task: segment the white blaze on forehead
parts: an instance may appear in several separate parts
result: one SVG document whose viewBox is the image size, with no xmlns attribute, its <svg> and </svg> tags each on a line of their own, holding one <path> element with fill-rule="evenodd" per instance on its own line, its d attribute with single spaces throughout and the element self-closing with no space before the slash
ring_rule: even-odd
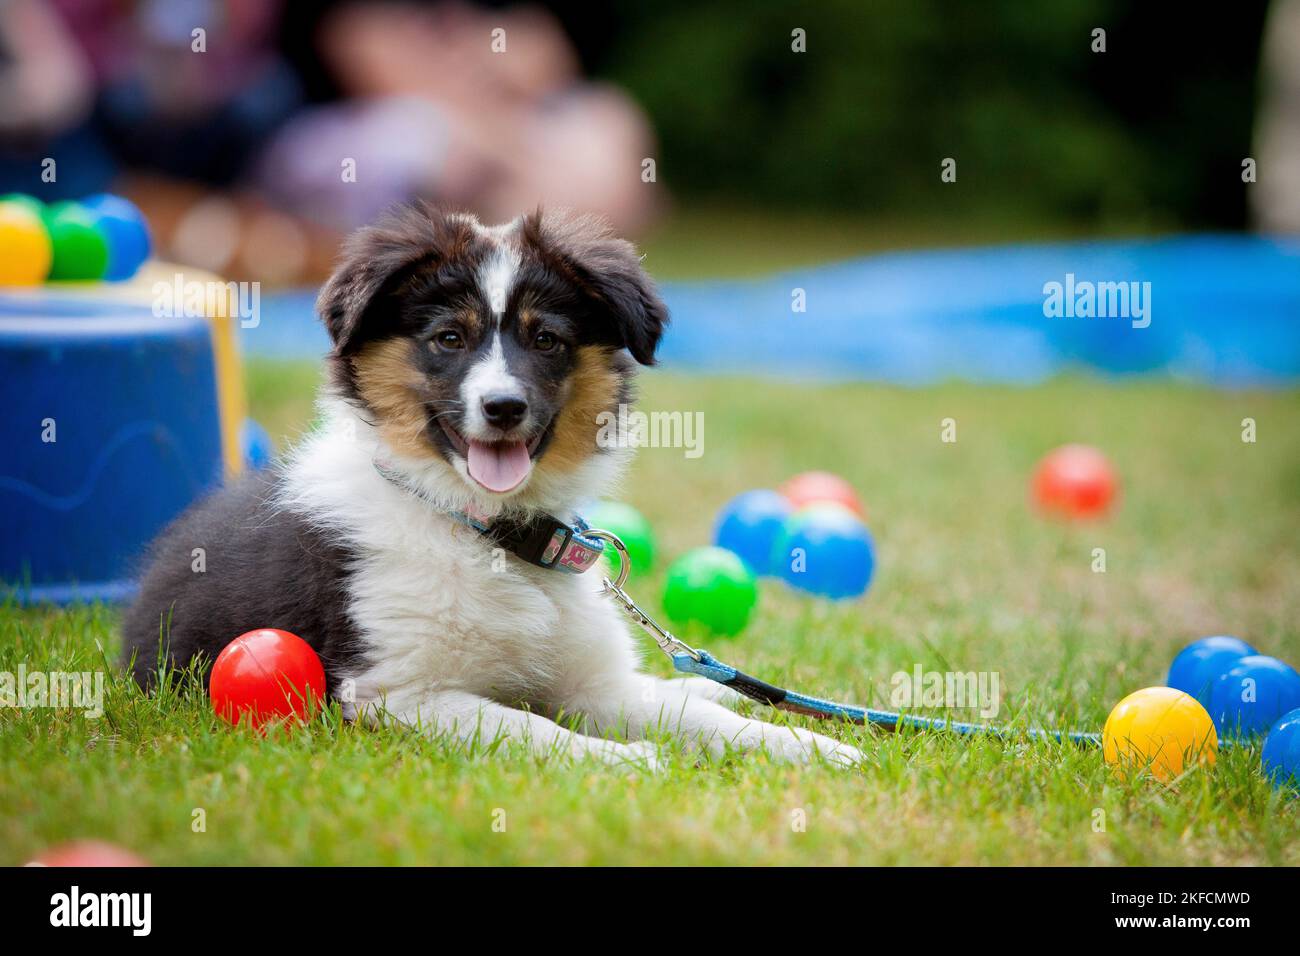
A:
<svg viewBox="0 0 1300 956">
<path fill-rule="evenodd" d="M 462 382 L 461 392 L 465 407 L 466 421 L 470 437 L 489 427 L 482 413 L 482 401 L 486 396 L 498 394 L 524 396 L 523 384 L 510 371 L 503 349 L 499 330 L 495 331 L 487 355 L 474 364 L 467 372 Z"/>
<path fill-rule="evenodd" d="M 479 273 L 479 283 L 494 315 L 499 321 L 504 311 L 515 276 L 520 264 L 519 250 L 501 243 L 486 260 Z"/>
</svg>

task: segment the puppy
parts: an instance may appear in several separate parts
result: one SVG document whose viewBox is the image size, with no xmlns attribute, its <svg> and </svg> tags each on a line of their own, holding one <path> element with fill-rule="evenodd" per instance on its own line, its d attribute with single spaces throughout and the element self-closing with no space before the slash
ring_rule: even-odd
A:
<svg viewBox="0 0 1300 956">
<path fill-rule="evenodd" d="M 846 766 L 862 759 L 857 749 L 820 735 L 742 717 L 717 702 L 731 692 L 705 679 L 663 680 L 638 673 L 638 650 L 621 612 L 603 592 L 600 572 L 527 561 L 502 544 L 550 527 L 548 515 L 569 523 L 580 503 L 598 497 L 626 464 L 626 443 L 598 442 L 598 417 L 630 400 L 635 363 L 652 364 L 668 314 L 632 247 L 594 219 L 541 212 L 490 229 L 469 216 L 419 206 L 404 209 L 350 237 L 316 307 L 334 343 L 319 404 L 321 422 L 275 473 L 257 472 L 185 512 L 155 543 L 138 599 L 124 618 L 125 655 L 142 686 L 198 656 L 205 669 L 233 636 L 258 627 L 279 627 L 304 637 L 324 662 L 328 688 L 349 718 L 405 724 L 464 741 L 508 739 L 543 754 L 559 751 L 609 762 L 654 760 L 648 736 L 665 729 L 712 753 L 762 747 L 781 760 L 805 760 L 817 753 Z M 205 549 L 205 571 L 191 568 L 195 548 Z"/>
</svg>

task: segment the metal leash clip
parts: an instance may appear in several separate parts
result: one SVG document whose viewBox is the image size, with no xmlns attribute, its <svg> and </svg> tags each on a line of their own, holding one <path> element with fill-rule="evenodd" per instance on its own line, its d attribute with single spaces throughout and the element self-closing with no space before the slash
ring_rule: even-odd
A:
<svg viewBox="0 0 1300 956">
<path fill-rule="evenodd" d="M 685 654 L 697 661 L 702 660 L 700 652 L 676 637 L 660 625 L 644 611 L 635 602 L 623 589 L 631 567 L 630 557 L 624 544 L 618 536 L 605 529 L 587 529 L 585 534 L 611 544 L 619 552 L 620 566 L 616 581 L 611 581 L 607 576 L 603 580 L 604 590 L 615 598 L 636 623 L 648 633 L 662 651 L 671 659 L 677 654 Z"/>
</svg>

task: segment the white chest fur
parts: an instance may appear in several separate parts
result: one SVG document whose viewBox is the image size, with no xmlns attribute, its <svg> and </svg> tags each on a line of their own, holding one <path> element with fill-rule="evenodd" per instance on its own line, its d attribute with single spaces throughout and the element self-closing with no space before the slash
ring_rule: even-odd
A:
<svg viewBox="0 0 1300 956">
<path fill-rule="evenodd" d="M 383 699 L 390 708 L 418 701 L 432 691 L 455 688 L 507 703 L 526 701 L 545 707 L 549 701 L 565 700 L 574 687 L 596 674 L 635 669 L 636 655 L 624 622 L 600 592 L 600 570 L 574 575 L 534 567 L 494 547 L 486 539 L 380 475 L 373 466 L 375 458 L 386 454 L 371 429 L 346 410 L 333 406 L 325 427 L 306 441 L 287 464 L 282 503 L 343 542 L 355 557 L 347 580 L 349 611 L 363 642 L 363 664 L 343 681 L 345 710 Z M 423 484 L 441 494 L 445 475 L 431 474 Z"/>
</svg>

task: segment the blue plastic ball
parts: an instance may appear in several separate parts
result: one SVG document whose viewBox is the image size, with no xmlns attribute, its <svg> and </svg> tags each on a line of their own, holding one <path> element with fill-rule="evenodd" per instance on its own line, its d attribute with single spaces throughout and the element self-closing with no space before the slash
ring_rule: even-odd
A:
<svg viewBox="0 0 1300 956">
<path fill-rule="evenodd" d="M 774 547 L 791 513 L 791 505 L 785 497 L 772 490 L 759 489 L 742 493 L 729 501 L 719 513 L 715 524 L 714 541 L 717 546 L 732 551 L 740 557 L 754 574 L 764 576 L 775 574 L 772 564 Z"/>
<path fill-rule="evenodd" d="M 787 522 L 773 555 L 773 564 L 777 575 L 796 589 L 835 599 L 853 598 L 865 593 L 872 579 L 875 563 L 873 540 L 865 525 L 848 509 L 836 504 L 819 504 L 797 511 Z"/>
<path fill-rule="evenodd" d="M 250 470 L 260 469 L 269 464 L 275 455 L 275 446 L 267 431 L 255 420 L 248 418 L 242 423 L 240 431 L 240 444 L 243 452 L 245 466 Z"/>
<path fill-rule="evenodd" d="M 1260 655 L 1251 655 L 1241 659 L 1215 682 L 1211 690 L 1209 712 L 1221 737 L 1263 735 L 1283 714 L 1300 707 L 1300 673 L 1276 658 Z"/>
<path fill-rule="evenodd" d="M 149 256 L 152 247 L 146 218 L 134 204 L 122 197 L 105 193 L 91 196 L 80 203 L 94 215 L 96 227 L 105 237 L 108 247 L 108 266 L 103 278 L 110 281 L 130 279 Z"/>
<path fill-rule="evenodd" d="M 1194 697 L 1203 705 L 1208 705 L 1210 690 L 1217 679 L 1244 657 L 1259 653 L 1239 638 L 1228 636 L 1213 636 L 1198 640 L 1188 645 L 1176 656 L 1171 666 L 1166 683 L 1170 687 L 1180 690 Z"/>
<path fill-rule="evenodd" d="M 1264 772 L 1276 786 L 1288 785 L 1300 791 L 1300 709 L 1295 709 L 1284 715 L 1270 730 L 1262 748 L 1261 761 Z"/>
</svg>

